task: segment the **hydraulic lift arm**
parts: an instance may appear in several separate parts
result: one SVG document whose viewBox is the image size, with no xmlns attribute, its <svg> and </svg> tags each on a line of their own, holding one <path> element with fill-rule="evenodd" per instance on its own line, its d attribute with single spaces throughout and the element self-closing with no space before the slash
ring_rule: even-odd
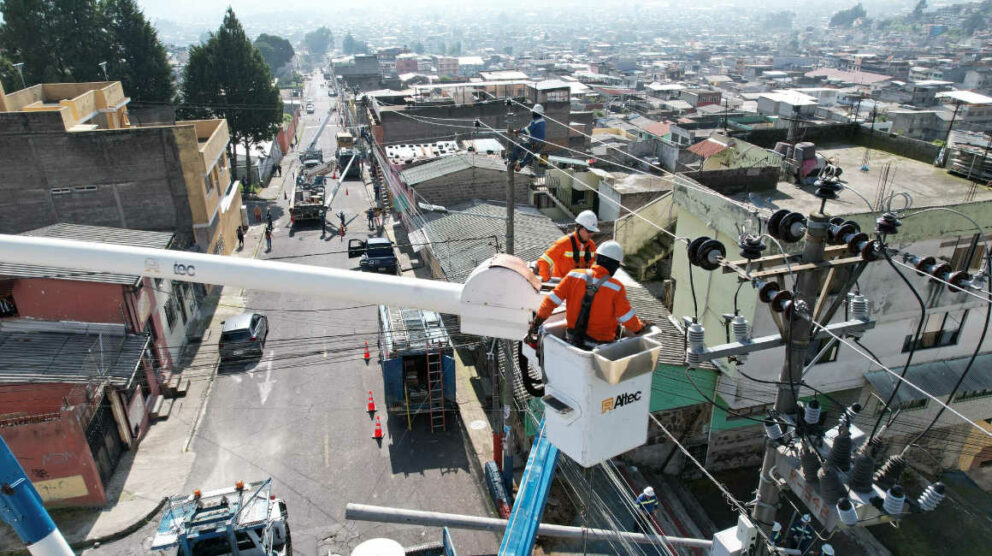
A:
<svg viewBox="0 0 992 556">
<path fill-rule="evenodd" d="M 113 272 L 207 284 L 231 286 L 393 306 L 417 308 L 461 316 L 462 332 L 506 339 L 521 339 L 526 335 L 532 315 L 541 302 L 540 283 L 521 259 L 508 255 L 497 255 L 479 265 L 464 284 L 415 278 L 399 277 L 281 262 L 195 253 L 184 251 L 155 249 L 57 239 L 0 234 L 0 261 L 53 268 L 53 275 L 71 276 L 76 273 Z"/>
</svg>

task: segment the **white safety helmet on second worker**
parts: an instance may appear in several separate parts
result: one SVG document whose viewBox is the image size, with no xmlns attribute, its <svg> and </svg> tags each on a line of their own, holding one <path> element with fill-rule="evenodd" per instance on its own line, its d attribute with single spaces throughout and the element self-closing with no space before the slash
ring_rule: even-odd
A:
<svg viewBox="0 0 992 556">
<path fill-rule="evenodd" d="M 532 110 L 533 113 L 544 116 L 545 111 L 543 105 L 539 104 L 535 104 Z"/>
<path fill-rule="evenodd" d="M 646 496 L 651 496 L 652 498 L 655 494 L 654 490 L 652 487 L 648 486 L 647 488 L 646 486 L 643 492 Z"/>
<path fill-rule="evenodd" d="M 598 225 L 598 218 L 594 212 L 590 210 L 584 210 L 577 215 L 575 222 L 591 232 L 597 233 L 599 232 Z"/>
<path fill-rule="evenodd" d="M 596 253 L 597 258 L 600 257 L 605 257 L 616 261 L 619 263 L 623 263 L 623 250 L 619 243 L 615 241 L 607 241 L 598 247 Z"/>
<path fill-rule="evenodd" d="M 835 556 L 835 551 L 832 545 L 824 543 L 821 547 L 821 554 L 824 556 Z"/>
</svg>

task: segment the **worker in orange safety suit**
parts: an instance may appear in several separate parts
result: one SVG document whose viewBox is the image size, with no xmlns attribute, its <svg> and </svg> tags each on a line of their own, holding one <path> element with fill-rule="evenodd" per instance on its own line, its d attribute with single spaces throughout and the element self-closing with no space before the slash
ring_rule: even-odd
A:
<svg viewBox="0 0 992 556">
<path fill-rule="evenodd" d="M 543 282 L 547 282 L 553 277 L 562 278 L 574 269 L 586 269 L 591 267 L 596 253 L 596 245 L 591 239 L 592 233 L 599 232 L 597 215 L 590 210 L 584 210 L 576 218 L 577 227 L 574 233 L 559 238 L 537 261 L 537 271 Z"/>
<path fill-rule="evenodd" d="M 591 349 L 597 345 L 615 341 L 618 323 L 631 332 L 638 333 L 650 327 L 651 323 L 642 321 L 637 317 L 628 300 L 623 284 L 613 277 L 623 259 L 622 247 L 615 241 L 606 241 L 598 250 L 596 262 L 591 269 L 570 271 L 543 301 L 528 333 L 527 344 L 536 345 L 539 327 L 561 303 L 566 303 L 566 339 L 574 345 L 583 349 Z"/>
</svg>

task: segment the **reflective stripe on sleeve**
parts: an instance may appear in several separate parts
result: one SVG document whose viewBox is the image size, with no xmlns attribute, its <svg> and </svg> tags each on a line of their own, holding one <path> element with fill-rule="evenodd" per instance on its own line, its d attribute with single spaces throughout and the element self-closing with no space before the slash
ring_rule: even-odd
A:
<svg viewBox="0 0 992 556">
<path fill-rule="evenodd" d="M 624 323 L 631 319 L 635 315 L 635 311 L 632 309 L 626 313 L 618 318 L 619 322 Z"/>
<path fill-rule="evenodd" d="M 552 301 L 556 306 L 561 304 L 564 302 L 558 296 L 553 293 L 548 294 L 548 299 Z"/>
<path fill-rule="evenodd" d="M 554 265 L 554 261 L 545 253 L 540 258 L 540 260 L 546 261 L 549 265 L 553 266 Z"/>
<path fill-rule="evenodd" d="M 604 283 L 603 282 L 603 286 L 618 292 L 620 291 L 621 287 L 620 285 L 612 281 L 608 281 Z"/>
</svg>

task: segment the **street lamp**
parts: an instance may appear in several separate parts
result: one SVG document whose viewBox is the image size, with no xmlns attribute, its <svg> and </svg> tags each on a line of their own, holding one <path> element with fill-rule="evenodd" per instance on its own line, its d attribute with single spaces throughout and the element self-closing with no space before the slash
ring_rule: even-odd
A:
<svg viewBox="0 0 992 556">
<path fill-rule="evenodd" d="M 24 64 L 23 62 L 19 62 L 12 65 L 17 69 L 17 70 L 20 76 L 20 77 L 22 84 L 22 88 L 26 88 L 26 85 L 23 76 L 22 67 L 23 69 Z"/>
<path fill-rule="evenodd" d="M 105 79 L 105 81 L 109 81 L 109 79 L 106 68 L 107 64 L 107 61 L 103 61 L 98 64 L 101 68 L 103 72 Z"/>
</svg>

